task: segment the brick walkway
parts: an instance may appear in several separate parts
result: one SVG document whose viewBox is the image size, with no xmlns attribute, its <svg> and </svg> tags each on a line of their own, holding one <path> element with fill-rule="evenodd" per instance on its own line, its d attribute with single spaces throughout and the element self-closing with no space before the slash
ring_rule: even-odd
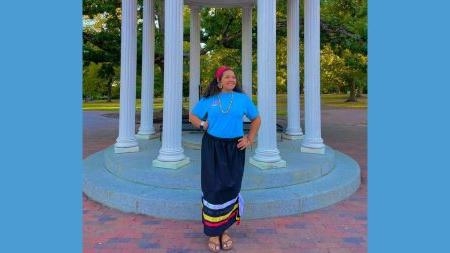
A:
<svg viewBox="0 0 450 253">
<path fill-rule="evenodd" d="M 272 252 L 333 253 L 359 253 L 367 251 L 367 110 L 337 109 L 322 108 L 322 136 L 326 144 L 353 157 L 361 167 L 362 182 L 359 190 L 348 199 L 335 205 L 298 216 L 256 220 L 243 220 L 239 226 L 233 226 L 230 230 L 230 234 L 234 239 L 234 248 L 231 252 L 257 253 Z M 180 253 L 209 252 L 206 245 L 207 239 L 203 234 L 201 222 L 194 222 L 167 220 L 141 215 L 129 214 L 108 208 L 89 199 L 83 194 L 83 253 L 90 253 L 120 253 L 149 252 Z M 107 112 L 84 112 L 84 144 L 83 156 L 85 157 L 113 144 L 118 132 L 118 120 L 101 116 Z"/>
</svg>

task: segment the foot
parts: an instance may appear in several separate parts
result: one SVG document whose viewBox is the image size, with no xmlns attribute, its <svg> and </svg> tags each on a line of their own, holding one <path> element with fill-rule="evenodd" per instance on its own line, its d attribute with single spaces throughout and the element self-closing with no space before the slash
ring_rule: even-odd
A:
<svg viewBox="0 0 450 253">
<path fill-rule="evenodd" d="M 215 252 L 219 252 L 220 250 L 220 244 L 219 237 L 217 236 L 215 237 L 209 237 L 208 246 L 210 251 Z"/>
<path fill-rule="evenodd" d="M 233 247 L 232 246 L 233 241 L 232 241 L 230 236 L 229 236 L 225 231 L 222 236 L 222 248 L 225 250 L 229 250 Z"/>
</svg>

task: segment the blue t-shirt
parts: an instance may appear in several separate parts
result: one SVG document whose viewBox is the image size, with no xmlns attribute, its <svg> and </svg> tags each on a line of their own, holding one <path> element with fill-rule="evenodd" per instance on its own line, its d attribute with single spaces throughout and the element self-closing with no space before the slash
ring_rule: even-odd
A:
<svg viewBox="0 0 450 253">
<path fill-rule="evenodd" d="M 233 92 L 226 93 L 222 92 L 216 95 L 206 98 L 202 98 L 195 106 L 191 112 L 202 120 L 207 114 L 208 127 L 207 132 L 214 136 L 222 138 L 233 138 L 243 136 L 243 115 L 247 116 L 250 120 L 254 120 L 259 114 L 257 108 L 251 100 L 245 93 Z M 228 109 L 232 96 L 234 97 L 229 112 L 224 114 Z M 220 97 L 222 112 L 219 106 L 219 96 Z"/>
</svg>

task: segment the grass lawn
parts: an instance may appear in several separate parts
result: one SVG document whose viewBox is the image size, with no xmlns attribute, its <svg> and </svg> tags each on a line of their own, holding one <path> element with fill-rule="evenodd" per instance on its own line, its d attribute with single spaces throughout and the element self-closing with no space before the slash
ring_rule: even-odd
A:
<svg viewBox="0 0 450 253">
<path fill-rule="evenodd" d="M 322 94 L 321 97 L 322 106 L 340 108 L 367 109 L 367 97 L 365 94 L 362 98 L 358 98 L 358 102 L 352 103 L 344 101 L 348 98 L 346 94 Z M 119 111 L 119 100 L 114 100 L 111 102 L 107 102 L 104 100 L 99 100 L 97 101 L 83 102 L 83 111 L 97 110 L 98 111 Z M 281 116 L 285 116 L 287 109 L 287 94 L 277 94 L 277 114 Z M 154 103 L 154 110 L 157 111 L 162 109 L 163 103 L 163 98 L 155 98 Z M 140 111 L 141 104 L 141 100 L 136 98 L 136 109 Z M 186 97 L 183 101 L 183 107 L 186 108 L 190 105 Z M 304 98 L 302 94 L 301 99 L 301 107 L 304 108 Z M 256 100 L 256 94 L 253 99 Z"/>
</svg>

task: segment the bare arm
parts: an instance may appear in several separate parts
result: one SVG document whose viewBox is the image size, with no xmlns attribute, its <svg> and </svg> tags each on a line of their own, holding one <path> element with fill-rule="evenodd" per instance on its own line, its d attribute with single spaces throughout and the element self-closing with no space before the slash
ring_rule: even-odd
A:
<svg viewBox="0 0 450 253">
<path fill-rule="evenodd" d="M 250 144 L 253 144 L 255 136 L 259 130 L 261 124 L 261 120 L 259 115 L 258 117 L 251 122 L 251 126 L 247 137 L 250 142 Z"/>
<path fill-rule="evenodd" d="M 259 115 L 258 117 L 254 119 L 251 123 L 251 127 L 250 128 L 249 133 L 242 138 L 238 140 L 239 142 L 237 146 L 240 150 L 244 149 L 253 144 L 255 136 L 257 133 L 261 124 L 261 120 Z"/>
<path fill-rule="evenodd" d="M 189 122 L 197 128 L 200 128 L 200 124 L 202 120 L 195 115 L 190 112 L 189 113 Z M 208 123 L 206 120 L 203 128 L 206 130 L 208 127 Z"/>
</svg>

